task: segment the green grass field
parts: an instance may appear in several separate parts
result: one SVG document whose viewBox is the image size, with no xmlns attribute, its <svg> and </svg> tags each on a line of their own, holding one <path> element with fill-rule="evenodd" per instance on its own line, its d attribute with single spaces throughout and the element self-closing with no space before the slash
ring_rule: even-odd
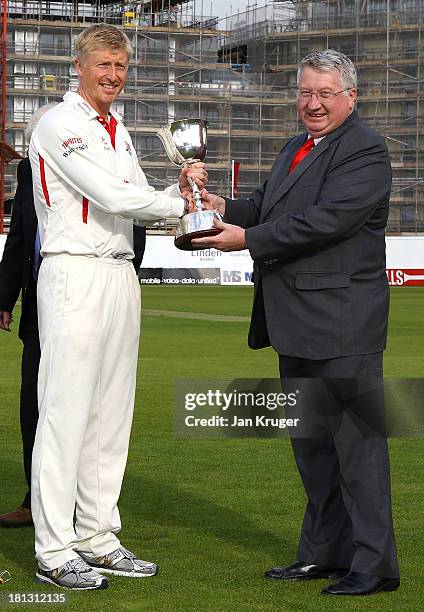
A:
<svg viewBox="0 0 424 612">
<path fill-rule="evenodd" d="M 194 440 L 173 438 L 172 426 L 173 381 L 179 378 L 215 378 L 278 377 L 277 360 L 272 350 L 250 351 L 246 344 L 248 320 L 214 320 L 213 315 L 250 316 L 251 288 L 236 287 L 158 287 L 143 287 L 143 320 L 135 414 L 128 464 L 120 504 L 123 528 L 120 535 L 123 545 L 160 564 L 159 576 L 139 581 L 112 576 L 107 591 L 79 593 L 67 592 L 68 605 L 71 610 L 215 611 L 340 610 L 422 610 L 424 598 L 424 587 L 420 567 L 423 552 L 422 527 L 424 520 L 422 459 L 424 452 L 424 440 L 390 440 L 391 451 L 394 513 L 402 577 L 402 587 L 395 593 L 363 598 L 325 598 L 319 594 L 326 581 L 288 584 L 264 580 L 262 571 L 273 565 L 291 562 L 295 557 L 298 534 L 305 503 L 304 494 L 287 439 Z M 13 509 L 21 500 L 25 492 L 21 455 L 18 410 L 21 347 L 17 338 L 17 310 L 13 333 L 0 335 L 0 513 Z M 394 377 L 422 377 L 424 373 L 423 288 L 401 288 L 392 290 L 390 341 L 385 360 L 385 374 Z M 0 569 L 11 572 L 13 580 L 0 588 L 0 596 L 12 591 L 50 593 L 59 591 L 34 583 L 33 529 L 0 529 Z M 206 319 L 157 315 L 157 310 L 210 314 Z M 53 604 L 38 609 L 52 609 Z"/>
</svg>

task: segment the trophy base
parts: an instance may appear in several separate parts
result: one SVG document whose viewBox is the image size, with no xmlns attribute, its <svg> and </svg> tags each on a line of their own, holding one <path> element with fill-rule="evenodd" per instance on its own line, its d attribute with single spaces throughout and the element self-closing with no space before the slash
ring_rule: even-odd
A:
<svg viewBox="0 0 424 612">
<path fill-rule="evenodd" d="M 222 216 L 216 211 L 199 211 L 190 213 L 181 218 L 180 223 L 177 229 L 174 244 L 178 249 L 188 251 L 202 250 L 208 247 L 202 245 L 192 245 L 191 239 L 212 236 L 219 234 L 222 231 L 214 226 L 214 218 L 222 220 Z"/>
<path fill-rule="evenodd" d="M 181 250 L 191 251 L 198 250 L 203 250 L 208 247 L 204 245 L 192 245 L 191 240 L 194 238 L 200 238 L 204 237 L 213 236 L 219 234 L 222 230 L 216 228 L 207 230 L 194 232 L 187 234 L 181 236 L 175 239 L 174 243 L 177 248 Z"/>
</svg>

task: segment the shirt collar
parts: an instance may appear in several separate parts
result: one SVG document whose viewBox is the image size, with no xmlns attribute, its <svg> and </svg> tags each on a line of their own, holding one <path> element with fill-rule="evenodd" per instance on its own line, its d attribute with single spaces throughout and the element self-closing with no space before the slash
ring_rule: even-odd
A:
<svg viewBox="0 0 424 612">
<path fill-rule="evenodd" d="M 97 111 L 91 107 L 89 103 L 76 92 L 72 91 L 67 91 L 63 97 L 64 101 L 73 105 L 76 110 L 85 114 L 89 120 L 96 119 L 99 115 Z M 119 114 L 110 110 L 109 114 L 113 116 L 118 122 L 122 119 Z"/>
<path fill-rule="evenodd" d="M 312 139 L 314 140 L 314 146 L 316 146 L 319 142 L 325 138 L 325 136 L 321 137 L 316 139 L 317 138 Z M 308 133 L 308 138 L 313 138 L 309 135 Z"/>
</svg>

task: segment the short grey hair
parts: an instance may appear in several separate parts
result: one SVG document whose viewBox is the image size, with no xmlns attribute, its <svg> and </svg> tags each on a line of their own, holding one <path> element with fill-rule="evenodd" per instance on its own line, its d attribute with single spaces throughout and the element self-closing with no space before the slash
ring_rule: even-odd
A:
<svg viewBox="0 0 424 612">
<path fill-rule="evenodd" d="M 26 127 L 24 131 L 26 142 L 29 142 L 33 132 L 37 124 L 41 118 L 47 111 L 56 106 L 59 102 L 50 102 L 38 108 L 29 120 Z"/>
<path fill-rule="evenodd" d="M 299 87 L 301 74 L 303 69 L 308 66 L 319 72 L 330 72 L 336 70 L 339 72 L 341 85 L 344 89 L 352 89 L 357 87 L 357 74 L 356 69 L 352 61 L 345 55 L 337 51 L 330 49 L 311 53 L 305 56 L 300 62 L 297 77 L 297 83 Z"/>
</svg>

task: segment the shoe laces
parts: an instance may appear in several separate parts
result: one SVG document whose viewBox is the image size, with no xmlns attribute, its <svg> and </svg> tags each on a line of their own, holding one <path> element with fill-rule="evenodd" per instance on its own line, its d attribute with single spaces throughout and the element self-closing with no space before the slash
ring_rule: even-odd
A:
<svg viewBox="0 0 424 612">
<path fill-rule="evenodd" d="M 71 569 L 77 572 L 84 571 L 82 570 L 93 569 L 81 558 L 77 558 L 69 561 L 59 570 L 61 571 Z"/>
</svg>

